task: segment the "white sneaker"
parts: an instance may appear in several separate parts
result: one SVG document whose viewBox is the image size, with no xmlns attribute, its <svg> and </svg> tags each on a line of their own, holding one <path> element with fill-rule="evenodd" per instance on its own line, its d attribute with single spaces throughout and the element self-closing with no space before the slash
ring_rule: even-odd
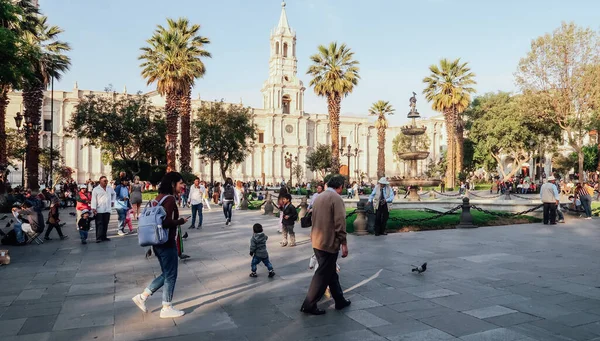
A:
<svg viewBox="0 0 600 341">
<path fill-rule="evenodd" d="M 146 308 L 145 300 L 143 300 L 141 295 L 139 294 L 132 298 L 132 301 L 145 313 L 149 312 L 148 311 L 147 306 Z"/>
<path fill-rule="evenodd" d="M 592 220 L 592 217 L 587 217 L 584 219 L 588 220 Z"/>
<path fill-rule="evenodd" d="M 127 235 L 125 233 L 119 230 L 118 233 L 119 236 L 122 236 Z"/>
<path fill-rule="evenodd" d="M 183 316 L 186 312 L 179 310 L 175 309 L 172 305 L 168 306 L 163 306 L 160 313 L 160 318 L 175 318 Z"/>
</svg>

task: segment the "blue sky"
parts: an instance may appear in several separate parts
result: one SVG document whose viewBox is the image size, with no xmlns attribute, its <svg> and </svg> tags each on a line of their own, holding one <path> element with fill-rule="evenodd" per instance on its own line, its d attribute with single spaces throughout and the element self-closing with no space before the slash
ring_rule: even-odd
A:
<svg viewBox="0 0 600 341">
<path fill-rule="evenodd" d="M 422 79 L 427 75 L 429 65 L 436 63 L 442 58 L 461 58 L 469 63 L 476 75 L 478 93 L 501 90 L 515 91 L 513 74 L 520 58 L 526 55 L 532 39 L 560 27 L 561 21 L 573 21 L 579 25 L 599 29 L 600 0 L 528 0 L 478 1 L 472 0 L 288 0 L 286 9 L 290 25 L 297 33 L 298 76 L 308 85 L 309 78 L 305 73 L 309 64 L 309 56 L 314 54 L 318 45 L 335 41 L 348 43 L 360 63 L 362 79 L 355 91 L 342 101 L 342 115 L 366 115 L 371 104 L 380 99 L 390 101 L 398 111 L 390 119 L 392 124 L 405 123 L 411 91 L 416 91 L 420 100 L 417 107 L 424 117 L 435 115 L 421 95 L 423 87 Z M 148 87 L 140 75 L 139 49 L 152 34 L 157 24 L 165 24 L 166 18 L 184 16 L 202 25 L 201 33 L 213 42 L 207 47 L 214 57 L 206 61 L 207 73 L 194 87 L 194 98 L 200 94 L 203 99 L 224 99 L 258 107 L 262 105 L 260 89 L 268 74 L 269 32 L 277 24 L 281 10 L 281 2 L 277 0 L 118 0 L 40 0 L 41 11 L 49 17 L 49 22 L 65 29 L 63 39 L 71 44 L 72 68 L 54 88 L 69 91 L 77 80 L 80 89 L 102 90 L 110 83 L 120 92 L 126 85 L 129 92 L 155 90 L 154 84 Z M 306 112 L 327 113 L 325 100 L 314 95 L 313 90 L 307 86 L 305 104 Z"/>
</svg>

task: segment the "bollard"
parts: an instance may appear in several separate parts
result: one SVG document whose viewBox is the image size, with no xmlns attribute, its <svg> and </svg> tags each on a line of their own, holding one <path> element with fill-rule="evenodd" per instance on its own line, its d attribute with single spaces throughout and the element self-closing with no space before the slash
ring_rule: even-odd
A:
<svg viewBox="0 0 600 341">
<path fill-rule="evenodd" d="M 462 210 L 459 223 L 456 228 L 474 228 L 478 227 L 473 224 L 473 219 L 470 210 L 471 207 L 469 198 L 468 197 L 464 197 L 463 199 Z"/>
<path fill-rule="evenodd" d="M 366 215 L 365 206 L 367 202 L 367 199 L 360 199 L 358 203 L 357 204 L 357 211 L 356 209 L 357 216 L 353 224 L 355 234 L 358 235 L 366 235 L 368 234 L 367 229 L 367 222 Z"/>
<path fill-rule="evenodd" d="M 274 210 L 274 206 L 272 202 L 271 195 L 272 194 L 268 193 L 266 194 L 266 198 L 264 206 L 264 215 L 272 215 Z"/>
<path fill-rule="evenodd" d="M 308 210 L 307 197 L 303 196 L 301 199 L 301 203 L 299 204 L 300 210 L 299 214 L 298 215 L 298 220 L 299 220 L 306 216 Z"/>
<path fill-rule="evenodd" d="M 507 189 L 505 192 L 505 198 L 503 199 L 508 200 L 512 200 L 510 195 L 510 191 Z"/>
<path fill-rule="evenodd" d="M 375 233 L 375 225 L 376 217 L 374 208 L 372 203 L 368 202 L 365 205 L 365 211 L 367 218 L 367 229 L 368 233 L 373 234 Z"/>
</svg>

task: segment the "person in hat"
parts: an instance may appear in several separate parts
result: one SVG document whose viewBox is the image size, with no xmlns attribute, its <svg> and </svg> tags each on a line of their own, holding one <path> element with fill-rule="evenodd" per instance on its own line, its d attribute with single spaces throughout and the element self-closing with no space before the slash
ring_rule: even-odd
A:
<svg viewBox="0 0 600 341">
<path fill-rule="evenodd" d="M 80 236 L 82 245 L 83 244 L 87 244 L 88 233 L 90 229 L 91 220 L 90 215 L 90 210 L 86 209 L 84 209 L 81 213 L 81 217 L 78 221 L 77 226 L 78 224 L 78 229 Z"/>
<path fill-rule="evenodd" d="M 79 190 L 75 197 L 76 201 L 76 222 L 79 222 L 80 219 L 84 210 L 91 210 L 90 202 L 91 204 L 91 192 L 88 191 L 88 186 L 84 185 L 80 185 Z"/>
<path fill-rule="evenodd" d="M 378 183 L 373 190 L 369 198 L 369 202 L 373 204 L 373 208 L 376 210 L 375 231 L 375 235 L 378 236 L 382 234 L 385 235 L 387 234 L 386 230 L 386 226 L 389 215 L 389 209 L 388 204 L 392 203 L 394 197 L 394 193 L 386 177 L 383 177 L 379 179 Z"/>
<path fill-rule="evenodd" d="M 542 185 L 540 189 L 540 197 L 543 204 L 543 223 L 546 224 L 550 223 L 552 225 L 556 224 L 557 205 L 558 205 L 560 199 L 558 189 L 555 184 L 555 176 L 551 176 L 547 178 L 547 182 Z"/>
</svg>

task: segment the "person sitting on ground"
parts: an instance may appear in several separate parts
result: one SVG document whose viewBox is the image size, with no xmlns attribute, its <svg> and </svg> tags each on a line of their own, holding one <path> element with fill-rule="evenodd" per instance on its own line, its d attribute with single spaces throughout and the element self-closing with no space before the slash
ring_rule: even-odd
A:
<svg viewBox="0 0 600 341">
<path fill-rule="evenodd" d="M 257 269 L 257 265 L 262 262 L 266 266 L 269 271 L 268 277 L 272 278 L 275 274 L 273 267 L 270 261 L 266 245 L 266 241 L 268 240 L 268 236 L 264 234 L 262 225 L 257 223 L 253 225 L 253 235 L 250 242 L 250 256 L 253 257 L 251 263 L 251 270 L 250 277 L 257 277 L 256 271 Z"/>
<path fill-rule="evenodd" d="M 261 201 L 264 200 L 264 197 L 261 191 L 258 195 L 257 200 Z"/>
<path fill-rule="evenodd" d="M 573 195 L 570 195 L 568 198 L 571 203 L 570 205 L 569 203 L 569 208 L 579 211 L 584 211 L 580 200 Z"/>
</svg>

